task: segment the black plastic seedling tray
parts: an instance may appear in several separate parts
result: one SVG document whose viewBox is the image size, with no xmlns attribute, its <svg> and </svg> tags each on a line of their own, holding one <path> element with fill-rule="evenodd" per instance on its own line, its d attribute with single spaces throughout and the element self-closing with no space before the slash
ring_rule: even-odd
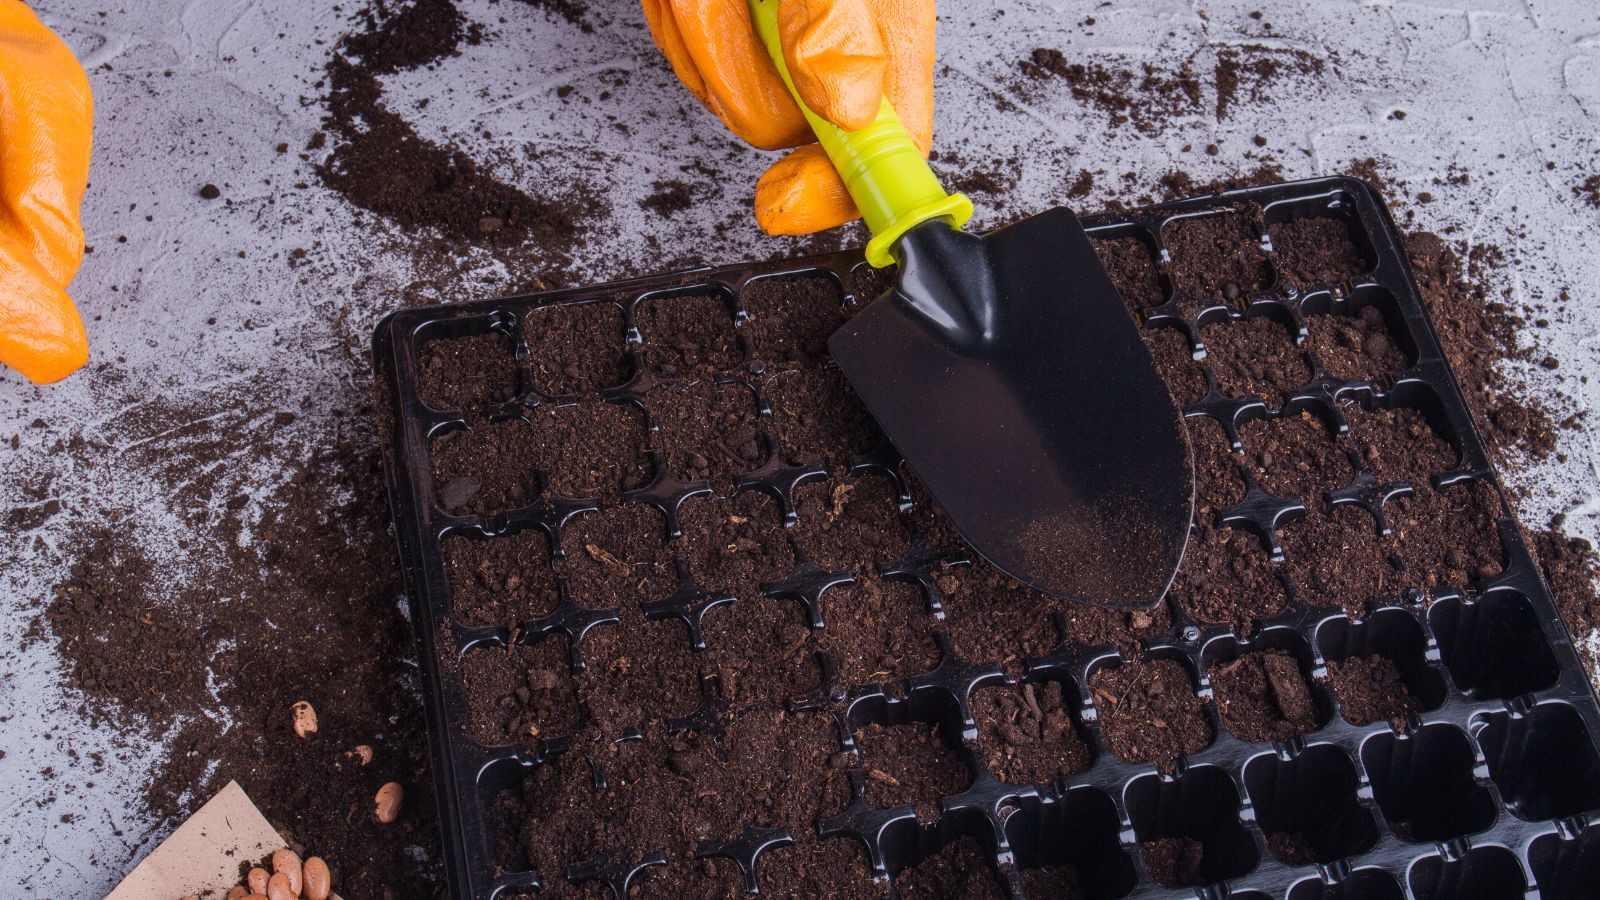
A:
<svg viewBox="0 0 1600 900">
<path fill-rule="evenodd" d="M 1383 599 L 1362 620 L 1296 596 L 1251 635 L 1195 621 L 1173 603 L 1171 632 L 1145 643 L 1142 657 L 1179 662 L 1204 700 L 1212 699 L 1211 671 L 1248 650 L 1271 648 L 1290 653 L 1310 680 L 1322 728 L 1285 741 L 1252 744 L 1230 734 L 1210 702 L 1203 707 L 1215 739 L 1168 770 L 1120 761 L 1106 750 L 1097 698 L 1086 687 L 1096 672 L 1128 661 L 1114 647 L 1067 645 L 1025 663 L 1024 681 L 1060 681 L 1094 760 L 1088 771 L 1049 784 L 1007 785 L 987 770 L 969 703 L 974 690 L 1008 680 L 997 661 L 945 656 L 932 672 L 891 684 L 833 685 L 793 703 L 833 713 L 845 751 L 857 725 L 936 722 L 974 775 L 969 789 L 940 799 L 937 820 L 920 823 L 910 805 L 877 810 L 866 803 L 862 772 L 851 771 L 853 803 L 816 824 L 821 833 L 858 839 L 886 894 L 892 876 L 964 836 L 978 841 L 1015 897 L 1029 868 L 1073 864 L 1085 897 L 1476 898 L 1600 896 L 1600 708 L 1556 607 L 1502 496 L 1496 526 L 1505 551 L 1500 574 Z M 419 661 L 452 896 L 483 899 L 536 892 L 542 879 L 600 880 L 619 896 L 652 860 L 648 848 L 630 848 L 556 872 L 504 872 L 496 863 L 493 798 L 565 748 L 559 735 L 527 748 L 482 746 L 467 736 L 460 669 L 444 663 L 475 647 L 536 642 L 544 633 L 565 632 L 580 649 L 585 632 L 616 615 L 587 607 L 563 585 L 555 611 L 537 620 L 471 628 L 455 618 L 441 543 L 448 535 L 498 541 L 525 529 L 539 529 L 559 556 L 565 523 L 597 503 L 540 490 L 518 508 L 488 517 L 450 514 L 438 499 L 429 453 L 437 435 L 516 415 L 531 404 L 562 401 L 538 393 L 520 323 L 555 304 L 616 304 L 626 324 L 633 379 L 607 391 L 606 400 L 639 404 L 648 374 L 635 312 L 641 302 L 691 292 L 716 294 L 742 329 L 744 291 L 760 279 L 800 274 L 832 277 L 846 305 L 865 271 L 858 253 L 698 270 L 585 289 L 400 311 L 384 320 L 374 336 L 375 365 L 392 421 L 388 479 Z M 1468 480 L 1499 484 L 1418 294 L 1407 256 L 1381 198 L 1363 182 L 1334 178 L 1247 189 L 1084 219 L 1092 238 L 1137 238 L 1156 260 L 1165 301 L 1138 314 L 1144 328 L 1177 328 L 1205 366 L 1201 337 L 1216 323 L 1271 316 L 1305 342 L 1308 320 L 1376 307 L 1413 363 L 1372 381 L 1335 379 L 1310 353 L 1311 381 L 1273 397 L 1228 397 L 1207 365 L 1207 394 L 1184 412 L 1218 421 L 1233 442 L 1251 420 L 1311 413 L 1342 430 L 1342 403 L 1417 409 L 1459 451 L 1459 466 L 1430 476 L 1435 488 Z M 1174 221 L 1226 211 L 1245 216 L 1273 274 L 1264 290 L 1213 299 L 1194 295 L 1175 277 L 1164 237 Z M 429 407 L 418 392 L 421 351 L 428 342 L 500 334 L 518 350 L 515 394 L 470 412 Z M 1277 498 L 1246 474 L 1245 500 L 1216 514 L 1221 521 L 1254 532 L 1274 559 L 1281 558 L 1280 532 L 1315 504 L 1357 503 L 1381 523 L 1386 505 L 1412 490 L 1406 482 L 1379 483 L 1368 474 L 1319 497 Z M 1397 664 L 1421 707 L 1400 732 L 1386 722 L 1352 725 L 1323 679 L 1329 662 L 1375 653 Z M 1371 268 L 1338 284 L 1291 284 L 1270 241 L 1271 227 L 1304 216 L 1341 222 Z M 1150 878 L 1139 844 L 1161 838 L 1187 838 L 1202 844 L 1204 887 L 1164 888 Z M 700 853 L 736 860 L 751 891 L 760 886 L 757 858 L 792 835 L 735 825 L 727 840 L 703 844 Z M 783 466 L 775 455 L 735 485 L 777 497 L 792 519 L 795 486 L 826 474 L 821 466 Z M 661 455 L 651 454 L 652 477 L 625 498 L 660 507 L 670 524 L 681 499 L 713 488 L 667 475 Z M 697 634 L 700 616 L 719 602 L 685 578 L 672 596 L 638 598 L 652 617 L 680 618 Z M 937 560 L 921 543 L 881 574 L 918 585 L 930 612 L 938 612 Z M 803 564 L 767 594 L 814 602 L 832 576 Z M 1324 862 L 1291 866 L 1270 850 L 1267 833 L 1301 833 Z M 858 457 L 852 472 L 894 475 L 905 507 L 912 502 L 891 447 Z M 720 377 L 751 378 L 760 374 L 741 335 L 741 358 Z"/>
</svg>

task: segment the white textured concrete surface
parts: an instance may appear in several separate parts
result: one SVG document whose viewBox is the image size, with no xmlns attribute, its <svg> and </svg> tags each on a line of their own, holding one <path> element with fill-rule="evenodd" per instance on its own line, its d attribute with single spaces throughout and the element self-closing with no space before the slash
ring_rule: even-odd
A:
<svg viewBox="0 0 1600 900">
<path fill-rule="evenodd" d="M 303 148 L 322 118 L 315 81 L 359 4 L 317 2 L 40 0 L 38 6 L 90 68 L 97 101 L 94 171 L 84 214 L 91 254 L 73 286 L 94 347 L 91 370 L 43 389 L 0 372 L 0 440 L 20 434 L 20 450 L 0 449 L 0 510 L 58 500 L 63 511 L 29 533 L 0 535 L 0 883 L 9 897 L 98 897 L 161 838 L 136 807 L 140 781 L 165 751 L 160 733 L 120 737 L 79 720 L 47 642 L 12 650 L 65 566 L 60 548 L 80 523 L 116 514 L 143 532 L 177 599 L 189 563 L 215 549 L 204 533 L 181 549 L 183 492 L 164 485 L 208 425 L 228 424 L 274 448 L 264 459 L 240 441 L 212 470 L 180 474 L 217 483 L 213 496 L 262 495 L 282 477 L 283 461 L 316 447 L 338 423 L 333 408 L 365 393 L 365 341 L 375 320 L 407 298 L 462 300 L 528 287 L 539 272 L 536 255 L 421 256 L 403 251 L 405 236 L 326 191 L 298 155 L 275 153 L 278 141 Z M 1060 0 L 1006 4 L 943 2 L 936 143 L 971 164 L 1017 176 L 1002 219 L 1060 202 L 1078 169 L 1104 170 L 1083 209 L 1150 191 L 1170 167 L 1205 178 L 1246 168 L 1245 153 L 1271 155 L 1291 178 L 1329 173 L 1375 155 L 1388 174 L 1437 199 L 1413 207 L 1418 225 L 1510 249 L 1520 261 L 1506 282 L 1518 304 L 1540 307 L 1554 325 L 1532 336 L 1563 365 L 1522 373 L 1563 409 L 1592 409 L 1600 386 L 1579 376 L 1600 371 L 1600 210 L 1581 204 L 1570 191 L 1600 161 L 1600 14 L 1591 0 L 1193 2 Z M 488 28 L 488 39 L 433 68 L 388 79 L 386 97 L 427 136 L 453 140 L 534 194 L 586 179 L 613 208 L 573 263 L 584 281 L 655 269 L 698 252 L 717 262 L 785 253 L 790 245 L 760 236 L 746 216 L 753 181 L 768 156 L 738 146 L 681 91 L 655 53 L 631 0 L 599 1 L 589 35 L 522 3 L 462 0 L 461 9 Z M 1268 102 L 1239 101 L 1221 124 L 1207 109 L 1148 137 L 1075 102 L 1062 82 L 1018 87 L 1017 62 L 1038 46 L 1060 47 L 1070 59 L 1123 65 L 1188 59 L 1207 75 L 1219 49 L 1242 43 L 1301 49 L 1327 62 L 1323 79 L 1286 78 Z M 1566 510 L 1574 533 L 1600 537 L 1600 456 L 1590 429 L 1562 434 L 1562 454 L 1519 477 L 1526 523 Z M 695 208 L 666 221 L 637 207 L 652 181 L 705 157 L 716 171 Z M 197 187 L 214 181 L 232 203 L 200 201 Z M 276 408 L 303 410 L 286 431 L 270 425 Z M 1434 183 L 1449 167 L 1470 175 L 1468 184 Z M 1217 158 L 1180 149 L 1220 143 Z M 47 499 L 27 498 L 22 486 L 48 487 Z M 294 248 L 307 250 L 304 266 L 286 265 Z"/>
</svg>

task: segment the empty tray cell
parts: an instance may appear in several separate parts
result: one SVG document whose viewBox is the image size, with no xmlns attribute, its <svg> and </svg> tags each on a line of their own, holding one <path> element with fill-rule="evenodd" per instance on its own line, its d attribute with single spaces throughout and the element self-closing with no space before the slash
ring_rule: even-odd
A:
<svg viewBox="0 0 1600 900">
<path fill-rule="evenodd" d="M 1468 738 L 1458 727 L 1434 722 L 1404 735 L 1383 731 L 1369 738 L 1361 747 L 1361 758 L 1376 799 L 1392 831 L 1405 842 L 1427 843 L 1475 834 L 1493 825 L 1497 810 L 1492 794 L 1474 781 L 1475 758 Z"/>
<path fill-rule="evenodd" d="M 1232 638 L 1223 638 L 1206 646 L 1207 674 L 1213 688 L 1218 713 L 1224 727 L 1245 741 L 1280 741 L 1315 731 L 1328 720 L 1319 706 L 1301 662 L 1288 649 L 1270 648 L 1250 651 L 1227 658 L 1238 651 Z M 1276 628 L 1270 635 L 1293 635 L 1285 644 L 1303 641 L 1298 635 Z M 1263 644 L 1270 639 L 1269 634 L 1263 634 Z"/>
<path fill-rule="evenodd" d="M 1131 233 L 1120 236 L 1094 239 L 1093 246 L 1112 281 L 1128 308 L 1135 313 L 1162 304 L 1167 298 L 1157 264 L 1157 255 L 1153 242 L 1140 233 Z"/>
<path fill-rule="evenodd" d="M 1345 441 L 1355 452 L 1362 470 L 1371 474 L 1381 484 L 1405 481 L 1415 485 L 1427 485 L 1431 476 L 1447 472 L 1459 466 L 1459 456 L 1454 446 L 1440 435 L 1423 411 L 1409 406 L 1368 410 L 1355 403 L 1341 404 L 1341 410 L 1348 424 Z"/>
<path fill-rule="evenodd" d="M 720 292 L 652 295 L 640 300 L 635 310 L 635 320 L 643 342 L 647 365 L 655 372 L 668 377 L 713 371 L 726 371 L 738 365 L 742 357 L 729 304 Z"/>
<path fill-rule="evenodd" d="M 780 706 L 786 701 L 819 690 L 823 674 L 815 655 L 819 646 L 814 632 L 807 625 L 806 610 L 798 603 L 787 599 L 753 596 L 710 609 L 701 622 L 706 649 L 705 669 L 717 677 L 721 696 L 733 704 L 765 703 Z"/>
<path fill-rule="evenodd" d="M 1195 482 L 1195 516 L 1198 521 L 1207 521 L 1219 513 L 1241 502 L 1245 498 L 1246 488 L 1240 468 L 1242 457 L 1234 453 L 1226 433 L 1219 422 L 1207 416 L 1189 416 L 1184 419 L 1189 435 Z"/>
<path fill-rule="evenodd" d="M 1376 868 L 1362 868 L 1351 871 L 1334 884 L 1326 885 L 1319 879 L 1307 879 L 1296 884 L 1290 889 L 1287 900 L 1405 900 L 1405 893 L 1394 877 L 1384 870 Z"/>
<path fill-rule="evenodd" d="M 498 331 L 458 338 L 429 340 L 420 347 L 418 368 L 419 396 L 428 406 L 438 411 L 464 411 L 507 402 L 515 398 L 519 389 L 518 367 L 509 338 Z"/>
<path fill-rule="evenodd" d="M 562 527 L 561 540 L 564 556 L 557 564 L 557 571 L 566 576 L 571 599 L 594 610 L 636 605 L 670 596 L 677 584 L 667 545 L 665 520 L 657 509 L 641 502 L 579 513 Z"/>
<path fill-rule="evenodd" d="M 690 835 L 691 841 L 736 839 L 745 826 L 789 828 L 795 835 L 813 830 L 815 820 L 842 812 L 851 801 L 848 775 L 841 769 L 830 767 L 830 760 L 841 751 L 841 737 L 832 717 L 824 712 L 786 712 L 780 708 L 763 707 L 729 711 L 711 722 L 715 730 L 690 731 L 677 736 L 681 755 L 673 767 L 698 784 L 689 817 L 704 830 Z"/>
<path fill-rule="evenodd" d="M 544 533 L 536 528 L 528 528 L 492 538 L 456 535 L 445 538 L 441 544 L 444 566 L 450 582 L 451 611 L 456 620 L 466 625 L 509 627 L 550 613 L 559 601 L 549 543 Z"/>
<path fill-rule="evenodd" d="M 792 465 L 807 466 L 824 465 L 833 469 L 843 468 L 859 456 L 875 448 L 882 440 L 881 433 L 859 398 L 839 370 L 807 368 L 770 374 L 761 381 L 760 388 L 772 409 L 771 427 L 785 461 Z"/>
<path fill-rule="evenodd" d="M 741 304 L 748 315 L 742 326 L 756 358 L 769 364 L 784 365 L 817 364 L 827 358 L 827 339 L 847 319 L 843 292 L 831 274 L 809 274 L 798 276 L 760 279 L 747 284 L 741 294 Z"/>
<path fill-rule="evenodd" d="M 1307 348 L 1329 374 L 1337 379 L 1355 381 L 1374 381 L 1406 369 L 1412 362 L 1412 358 L 1402 347 L 1390 331 L 1380 307 L 1368 304 L 1349 316 L 1335 314 L 1309 315 L 1304 318 L 1307 334 Z"/>
<path fill-rule="evenodd" d="M 1544 703 L 1521 715 L 1499 713 L 1489 716 L 1485 725 L 1475 733 L 1501 797 L 1512 813 L 1522 819 L 1536 821 L 1568 817 L 1600 809 L 1600 758 L 1582 719 L 1572 706 L 1562 703 Z"/>
<path fill-rule="evenodd" d="M 1334 432 L 1325 421 L 1306 410 L 1285 417 L 1256 419 L 1246 424 L 1240 432 L 1246 463 L 1262 488 L 1275 496 L 1299 499 L 1309 507 L 1320 506 L 1326 493 L 1347 486 L 1353 481 L 1356 471 L 1347 454 L 1339 445 Z"/>
<path fill-rule="evenodd" d="M 1080 701 L 1070 678 L 1064 675 L 981 689 L 971 697 L 972 714 L 978 728 L 980 745 L 989 770 L 999 779 L 1010 784 L 1047 783 L 1090 769 L 1093 754 L 1080 732 L 1076 714 Z"/>
<path fill-rule="evenodd" d="M 1363 276 L 1374 268 L 1375 262 L 1363 246 L 1366 242 L 1359 225 L 1342 215 L 1318 214 L 1269 222 L 1267 228 L 1282 275 L 1303 292 L 1316 287 L 1335 287 Z M 1358 233 L 1362 243 L 1356 243 Z"/>
<path fill-rule="evenodd" d="M 920 591 L 914 584 L 882 580 L 874 576 L 862 578 L 853 584 L 829 588 L 823 595 L 824 626 L 816 635 L 819 646 L 833 657 L 840 680 L 848 684 L 905 680 L 932 670 L 941 658 L 933 636 L 935 619 L 927 613 Z"/>
<path fill-rule="evenodd" d="M 963 835 L 919 862 L 900 871 L 894 878 L 895 894 L 902 900 L 944 900 L 955 897 L 971 900 L 1005 900 L 1010 894 L 991 859 L 975 839 Z"/>
<path fill-rule="evenodd" d="M 900 561 L 910 551 L 911 534 L 900 514 L 897 486 L 892 479 L 875 474 L 847 478 L 834 478 L 802 485 L 795 493 L 798 520 L 794 529 L 797 544 L 812 563 L 826 570 L 849 572 L 859 578 L 875 572 L 880 565 Z"/>
<path fill-rule="evenodd" d="M 1552 686 L 1559 676 L 1559 667 L 1543 633 L 1538 615 L 1526 597 L 1512 590 L 1499 590 L 1473 598 L 1449 597 L 1434 604 L 1429 610 L 1429 623 L 1441 649 L 1442 657 L 1458 689 L 1476 700 L 1509 699 Z"/>
<path fill-rule="evenodd" d="M 884 886 L 873 880 L 865 849 L 859 841 L 851 837 L 819 838 L 813 828 L 795 830 L 794 844 L 770 848 L 757 858 L 757 875 L 761 896 L 789 900 L 817 900 L 823 898 L 846 900 L 881 900 Z"/>
<path fill-rule="evenodd" d="M 1287 570 L 1300 600 L 1314 607 L 1342 608 L 1352 616 L 1362 617 L 1375 599 L 1400 595 L 1407 584 L 1395 539 L 1378 535 L 1377 521 L 1364 509 L 1347 503 L 1328 509 L 1314 506 L 1305 517 L 1283 527 L 1279 532 Z"/>
<path fill-rule="evenodd" d="M 1557 833 L 1543 835 L 1532 842 L 1528 851 L 1529 864 L 1543 900 L 1588 900 L 1592 895 L 1596 884 L 1600 882 L 1600 827 L 1589 827 L 1574 838 L 1568 839 Z"/>
<path fill-rule="evenodd" d="M 506 647 L 480 645 L 464 653 L 460 660 L 460 675 L 465 693 L 465 730 L 473 739 L 486 746 L 515 744 L 534 752 L 542 740 L 572 734 L 583 721 L 570 661 L 569 643 L 563 634 L 553 633 L 538 637 L 532 646 L 517 644 Z"/>
<path fill-rule="evenodd" d="M 1523 869 L 1514 852 L 1494 844 L 1473 848 L 1458 859 L 1448 860 L 1436 855 L 1426 857 L 1411 865 L 1408 878 L 1414 900 L 1500 900 L 1523 897 L 1527 886 Z"/>
<path fill-rule="evenodd" d="M 1343 718 L 1358 726 L 1386 720 L 1397 730 L 1404 730 L 1411 713 L 1438 708 L 1448 694 L 1441 674 L 1427 662 L 1427 639 L 1421 624 L 1406 610 L 1392 607 L 1377 610 L 1364 620 L 1334 617 L 1319 625 L 1315 639 L 1327 666 L 1329 685 L 1339 704 Z"/>
<path fill-rule="evenodd" d="M 528 365 L 533 388 L 547 397 L 591 394 L 622 385 L 631 375 L 626 346 L 626 325 L 621 307 L 609 300 L 571 305 L 551 305 L 532 310 L 523 318 L 522 335 L 528 350 Z"/>
<path fill-rule="evenodd" d="M 1151 762 L 1168 771 L 1180 756 L 1196 753 L 1212 743 L 1213 732 L 1195 688 L 1195 681 L 1183 664 L 1173 659 L 1148 659 L 1099 668 L 1089 677 L 1090 692 L 1108 752 L 1127 762 Z"/>
<path fill-rule="evenodd" d="M 1206 300 L 1233 303 L 1239 302 L 1241 295 L 1270 288 L 1274 279 L 1271 266 L 1248 217 L 1239 211 L 1180 218 L 1164 226 L 1163 237 L 1178 287 Z"/>
<path fill-rule="evenodd" d="M 647 394 L 646 407 L 658 430 L 651 440 L 666 455 L 666 471 L 684 480 L 714 479 L 728 489 L 734 476 L 754 471 L 766 462 L 767 448 L 759 417 L 759 402 L 752 389 L 738 381 L 718 383 L 707 377 L 692 377 L 684 381 L 664 385 Z"/>
<path fill-rule="evenodd" d="M 913 718 L 900 724 L 881 724 L 875 721 L 855 725 L 853 731 L 860 769 L 865 775 L 865 800 L 873 808 L 885 809 L 902 804 L 913 805 L 921 822 L 933 822 L 938 816 L 938 800 L 961 793 L 972 784 L 973 774 L 957 741 L 936 721 Z"/>
<path fill-rule="evenodd" d="M 1142 334 L 1148 345 L 1157 371 L 1166 384 L 1176 404 L 1185 406 L 1197 403 L 1208 394 L 1209 386 L 1202 365 L 1194 359 L 1188 337 L 1176 327 L 1158 326 L 1143 329 Z"/>
<path fill-rule="evenodd" d="M 1407 582 L 1430 591 L 1441 586 L 1462 587 L 1500 575 L 1504 566 L 1504 551 L 1495 520 L 1501 513 L 1500 496 L 1489 481 L 1477 480 L 1436 489 L 1418 484 L 1413 494 L 1387 506 L 1385 511 L 1407 567 Z"/>
<path fill-rule="evenodd" d="M 1025 801 L 1005 821 L 1005 833 L 1015 856 L 1026 896 L 1035 900 L 1057 897 L 1071 897 L 1086 900 L 1115 900 L 1133 891 L 1137 876 L 1133 861 L 1120 842 L 1121 821 L 1109 796 L 1094 787 L 1074 787 L 1058 800 L 1049 802 Z"/>
<path fill-rule="evenodd" d="M 1279 612 L 1288 602 L 1287 592 L 1259 539 L 1249 532 L 1200 520 L 1192 532 L 1169 594 L 1198 621 L 1209 624 L 1227 624 L 1242 633 L 1250 630 L 1251 623 Z"/>
<path fill-rule="evenodd" d="M 696 708 L 702 697 L 699 666 L 683 623 L 675 621 L 648 621 L 636 607 L 626 606 L 620 610 L 620 621 L 595 626 L 578 646 L 585 667 L 578 675 L 579 697 L 602 734 L 618 734 L 631 727 L 641 727 L 688 714 Z"/>
<path fill-rule="evenodd" d="M 1289 865 L 1325 864 L 1366 852 L 1378 843 L 1379 831 L 1371 813 L 1358 800 L 1359 779 L 1353 761 L 1337 746 L 1315 743 L 1288 760 L 1268 753 L 1253 757 L 1244 767 L 1244 782 L 1269 850 Z"/>
<path fill-rule="evenodd" d="M 1146 869 L 1155 882 L 1168 887 L 1208 885 L 1245 875 L 1256 867 L 1259 857 L 1255 842 L 1239 820 L 1240 798 L 1232 780 L 1223 769 L 1212 766 L 1196 766 L 1170 782 L 1155 775 L 1145 775 L 1130 781 L 1124 791 L 1124 803 L 1140 846 Z"/>
<path fill-rule="evenodd" d="M 782 512 L 776 500 L 768 495 L 751 491 L 730 499 L 720 497 L 700 496 L 686 499 L 678 510 L 682 535 L 672 548 L 687 561 L 692 578 L 701 588 L 716 593 L 729 593 L 744 599 L 760 597 L 765 584 L 782 580 L 794 568 L 795 560 L 789 536 L 784 529 Z"/>
<path fill-rule="evenodd" d="M 1284 393 L 1306 385 L 1313 377 L 1310 361 L 1295 343 L 1293 325 L 1263 314 L 1241 319 L 1228 319 L 1205 326 L 1201 331 L 1200 338 L 1207 348 L 1207 361 L 1218 380 L 1222 393 L 1233 398 L 1258 397 L 1272 406 L 1279 406 Z"/>
</svg>

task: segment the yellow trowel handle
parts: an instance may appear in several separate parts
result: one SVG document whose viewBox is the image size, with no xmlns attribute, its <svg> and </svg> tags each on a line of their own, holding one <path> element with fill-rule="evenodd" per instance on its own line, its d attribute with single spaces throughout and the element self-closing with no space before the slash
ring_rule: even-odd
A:
<svg viewBox="0 0 1600 900">
<path fill-rule="evenodd" d="M 957 228 L 972 216 L 973 207 L 967 196 L 945 192 L 886 97 L 873 123 L 857 131 L 846 131 L 811 111 L 797 93 L 781 49 L 777 16 L 778 0 L 748 0 L 754 26 L 785 84 L 813 130 L 873 234 L 865 252 L 867 262 L 879 268 L 894 264 L 893 249 L 906 230 L 931 219 L 944 219 Z"/>
</svg>

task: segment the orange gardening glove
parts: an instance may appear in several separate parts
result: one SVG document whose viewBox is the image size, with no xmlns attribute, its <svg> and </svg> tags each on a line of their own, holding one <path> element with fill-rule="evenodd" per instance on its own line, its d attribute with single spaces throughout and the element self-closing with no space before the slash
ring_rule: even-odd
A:
<svg viewBox="0 0 1600 900">
<path fill-rule="evenodd" d="M 655 41 L 687 88 L 738 136 L 760 149 L 798 148 L 769 168 L 756 184 L 755 215 L 761 227 L 770 234 L 803 234 L 830 228 L 860 217 L 858 211 L 785 87 L 753 27 L 745 0 L 643 0 L 643 9 Z M 849 131 L 867 126 L 875 118 L 882 97 L 887 96 L 925 157 L 931 143 L 935 16 L 934 0 L 781 0 L 778 16 L 785 61 L 801 97 L 814 112 Z"/>
<path fill-rule="evenodd" d="M 78 210 L 87 184 L 92 124 L 92 104 L 87 76 L 66 45 L 18 0 L 0 0 L 0 361 L 37 383 L 57 381 L 81 367 L 88 358 L 87 338 L 80 317 L 65 289 L 79 268 L 85 245 Z"/>
</svg>

